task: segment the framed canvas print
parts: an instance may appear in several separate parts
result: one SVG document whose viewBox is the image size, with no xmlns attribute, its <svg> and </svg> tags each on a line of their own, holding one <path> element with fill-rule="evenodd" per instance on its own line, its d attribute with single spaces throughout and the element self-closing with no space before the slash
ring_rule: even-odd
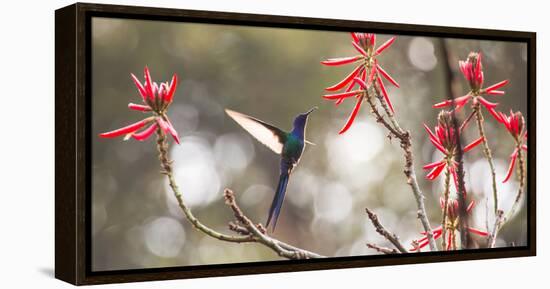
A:
<svg viewBox="0 0 550 289">
<path fill-rule="evenodd" d="M 56 277 L 77 285 L 183 278 L 528 256 L 536 255 L 535 123 L 536 77 L 536 33 L 228 13 L 78 3 L 55 11 L 56 78 Z"/>
</svg>

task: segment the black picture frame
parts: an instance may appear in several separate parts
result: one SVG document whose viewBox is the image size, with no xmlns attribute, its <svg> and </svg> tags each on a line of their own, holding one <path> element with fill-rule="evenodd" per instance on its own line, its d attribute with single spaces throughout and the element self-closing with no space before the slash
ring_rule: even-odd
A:
<svg viewBox="0 0 550 289">
<path fill-rule="evenodd" d="M 55 277 L 76 285 L 95 284 L 250 274 L 392 265 L 529 256 L 536 256 L 536 61 L 536 33 L 524 32 L 402 24 L 248 14 L 157 8 L 77 3 L 55 11 L 55 155 Z M 91 94 L 90 90 L 91 76 L 90 46 L 91 40 L 91 19 L 95 16 L 134 19 L 142 19 L 202 23 L 231 24 L 253 26 L 293 28 L 340 31 L 368 31 L 378 33 L 492 40 L 523 42 L 527 44 L 528 62 L 528 124 L 529 136 L 527 197 L 528 219 L 528 245 L 523 247 L 465 250 L 453 252 L 429 252 L 408 254 L 341 257 L 312 260 L 275 261 L 250 263 L 178 267 L 95 272 L 91 271 L 91 249 L 90 238 L 91 224 L 90 180 Z"/>
</svg>

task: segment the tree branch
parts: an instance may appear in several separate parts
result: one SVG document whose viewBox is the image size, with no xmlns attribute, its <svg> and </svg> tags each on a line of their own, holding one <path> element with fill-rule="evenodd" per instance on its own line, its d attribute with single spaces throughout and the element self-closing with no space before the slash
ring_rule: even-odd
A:
<svg viewBox="0 0 550 289">
<path fill-rule="evenodd" d="M 487 247 L 490 248 L 494 248 L 496 240 L 497 235 L 499 231 L 503 221 L 504 213 L 502 210 L 498 210 L 496 216 L 495 223 L 493 229 L 493 230 L 489 236 L 488 241 Z"/>
<path fill-rule="evenodd" d="M 525 185 L 526 174 L 525 171 L 525 161 L 523 156 L 522 147 L 521 149 L 522 143 L 518 142 L 517 146 L 518 154 L 517 158 L 518 162 L 518 166 L 519 184 L 518 192 L 515 199 L 513 204 L 505 219 L 505 222 L 509 220 L 517 210 L 523 195 L 523 189 Z"/>
<path fill-rule="evenodd" d="M 173 175 L 172 162 L 168 157 L 168 146 L 164 132 L 159 128 L 157 131 L 157 148 L 162 169 L 161 173 L 167 176 L 171 188 L 178 202 L 180 208 L 189 222 L 198 230 L 211 237 L 222 241 L 238 243 L 253 242 L 262 244 L 274 251 L 280 256 L 290 259 L 298 259 L 321 258 L 324 256 L 302 249 L 293 246 L 268 236 L 265 229 L 261 224 L 256 225 L 247 217 L 244 214 L 235 201 L 234 194 L 231 190 L 227 189 L 224 192 L 226 203 L 233 211 L 238 224 L 230 223 L 228 227 L 239 235 L 230 235 L 219 232 L 205 225 L 193 215 L 190 209 L 185 203 Z"/>
<path fill-rule="evenodd" d="M 376 106 L 371 97 L 367 96 L 366 100 L 369 105 L 371 109 L 371 111 L 374 115 L 376 119 L 377 122 L 382 124 L 389 132 L 392 136 L 399 138 L 399 132 L 389 123 L 387 121 L 380 113 Z"/>
<path fill-rule="evenodd" d="M 371 221 L 377 232 L 393 244 L 397 249 L 401 253 L 408 253 L 408 252 L 400 242 L 398 236 L 394 234 L 387 231 L 382 225 L 379 221 L 377 215 L 369 209 L 367 207 L 366 210 L 368 216 Z M 377 248 L 373 248 L 378 250 L 380 252 L 384 252 L 379 250 L 381 248 L 379 247 L 375 247 Z M 368 243 L 369 248 L 372 248 Z M 398 253 L 396 252 L 391 252 L 394 253 Z"/>
<path fill-rule="evenodd" d="M 374 104 L 370 99 L 370 96 L 366 90 L 367 95 L 366 97 L 378 122 L 382 123 L 388 130 L 392 136 L 400 140 L 400 145 L 404 152 L 405 163 L 403 171 L 407 179 L 407 184 L 410 186 L 416 201 L 417 209 L 417 215 L 426 233 L 431 251 L 437 251 L 437 246 L 434 239 L 432 229 L 428 219 L 424 202 L 425 197 L 418 184 L 414 167 L 414 159 L 412 151 L 412 141 L 410 132 L 403 129 L 401 127 L 383 98 L 379 89 L 376 85 L 372 85 L 375 95 L 376 95 L 390 122 L 388 123 L 378 110 Z M 372 83 L 376 83 L 374 79 Z"/>
<path fill-rule="evenodd" d="M 494 211 L 497 215 L 498 207 L 498 194 L 496 180 L 496 174 L 491 150 L 488 144 L 484 126 L 483 127 L 484 118 L 481 111 L 480 103 L 478 102 L 472 107 L 475 112 L 476 121 L 480 137 L 484 137 L 483 144 L 483 150 L 485 158 L 486 158 L 490 168 L 492 181 L 492 187 L 494 203 Z"/>
<path fill-rule="evenodd" d="M 270 248 L 280 256 L 290 259 L 303 259 L 320 258 L 325 257 L 315 253 L 295 247 L 268 236 L 264 227 L 260 224 L 256 225 L 245 215 L 237 204 L 235 198 L 233 191 L 226 189 L 224 191 L 224 196 L 226 204 L 231 208 L 237 221 L 248 231 L 251 236 L 253 236 L 255 241 L 264 245 Z"/>
<path fill-rule="evenodd" d="M 455 111 L 453 111 L 453 126 L 457 132 L 455 138 L 457 147 L 455 155 L 455 159 L 457 163 L 456 168 L 458 187 L 459 219 L 460 218 L 459 226 L 461 246 L 462 249 L 467 249 L 470 245 L 470 236 L 468 228 L 469 226 L 469 216 L 467 210 L 468 205 L 466 200 L 467 196 L 464 177 L 465 177 L 464 165 L 463 161 L 464 153 L 462 146 L 462 141 L 460 134 L 458 133 L 459 129 L 459 123 L 456 116 Z M 453 243 L 456 250 L 456 237 L 453 233 Z"/>
<path fill-rule="evenodd" d="M 518 192 L 510 210 L 505 216 L 503 210 L 498 210 L 495 223 L 492 234 L 489 236 L 488 243 L 488 248 L 493 248 L 495 244 L 497 236 L 502 226 L 506 224 L 512 217 L 518 208 L 521 203 L 522 198 L 524 190 L 526 176 L 525 163 L 521 149 L 522 143 L 518 142 L 516 146 L 518 150 L 518 162 L 519 180 L 520 184 L 519 185 Z"/>
<path fill-rule="evenodd" d="M 475 111 L 472 111 L 468 116 L 463 122 L 460 126 L 460 127 L 459 131 L 462 132 L 471 120 L 475 114 Z"/>
<path fill-rule="evenodd" d="M 450 190 L 450 174 L 451 176 L 450 167 L 450 161 L 447 159 L 446 161 L 447 163 L 445 175 L 444 188 L 444 199 L 442 211 L 442 250 L 446 250 L 447 248 L 447 242 L 446 238 L 447 228 L 447 218 L 448 206 Z"/>
</svg>

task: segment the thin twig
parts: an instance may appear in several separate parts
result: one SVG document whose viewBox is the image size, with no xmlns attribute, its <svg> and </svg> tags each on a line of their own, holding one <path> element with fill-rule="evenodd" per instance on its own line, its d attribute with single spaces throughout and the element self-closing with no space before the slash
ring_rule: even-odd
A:
<svg viewBox="0 0 550 289">
<path fill-rule="evenodd" d="M 442 215 L 443 213 L 442 220 L 442 250 L 446 250 L 447 246 L 446 242 L 447 224 L 447 211 L 449 198 L 450 190 L 450 176 L 451 174 L 450 169 L 450 165 L 448 160 L 446 160 L 447 162 L 444 185 L 444 205 L 442 209 L 443 210 Z"/>
<path fill-rule="evenodd" d="M 375 250 L 378 252 L 385 254 L 398 254 L 399 252 L 395 249 L 393 249 L 376 245 L 377 244 L 367 243 L 367 247 Z"/>
<path fill-rule="evenodd" d="M 517 194 L 513 204 L 511 208 L 505 216 L 501 210 L 497 211 L 500 212 L 502 216 L 499 217 L 495 223 L 495 227 L 493 229 L 493 233 L 489 238 L 488 244 L 491 248 L 493 247 L 499 232 L 503 225 L 510 221 L 510 220 L 514 215 L 521 203 L 522 198 L 524 191 L 524 187 L 526 182 L 526 178 L 525 161 L 521 150 L 522 142 L 517 142 L 516 147 L 518 150 L 518 157 L 517 155 L 518 163 L 518 172 L 519 182 L 520 182 Z"/>
<path fill-rule="evenodd" d="M 460 219 L 459 226 L 461 245 L 461 249 L 468 249 L 470 246 L 470 236 L 468 228 L 469 226 L 469 216 L 467 210 L 467 194 L 465 184 L 465 174 L 463 158 L 464 154 L 462 146 L 461 136 L 458 132 L 455 137 L 456 145 L 455 159 L 456 163 L 456 171 L 458 187 L 457 190 L 458 190 L 459 216 Z M 453 110 L 453 125 L 457 133 L 459 128 L 458 121 Z M 456 235 L 457 234 L 453 233 L 453 244 L 455 250 L 456 248 Z"/>
<path fill-rule="evenodd" d="M 476 102 L 472 107 L 473 111 L 475 111 L 476 120 L 479 133 L 479 137 L 483 137 L 483 151 L 489 165 L 491 173 L 492 183 L 492 187 L 494 203 L 494 211 L 496 215 L 498 208 L 498 194 L 496 180 L 496 173 L 491 150 L 488 143 L 483 123 L 484 119 L 483 115 L 481 111 L 481 107 L 479 102 Z"/>
<path fill-rule="evenodd" d="M 178 205 L 185 215 L 188 221 L 198 230 L 211 237 L 224 241 L 237 243 L 254 242 L 262 244 L 276 252 L 279 256 L 291 259 L 299 259 L 322 258 L 324 256 L 302 249 L 293 246 L 273 238 L 267 235 L 264 228 L 260 225 L 256 225 L 246 217 L 236 203 L 233 192 L 227 189 L 224 193 L 226 204 L 232 209 L 237 220 L 241 224 L 230 223 L 229 228 L 240 235 L 230 235 L 221 233 L 205 225 L 196 218 L 192 213 L 190 209 L 185 203 L 173 175 L 172 162 L 168 157 L 168 146 L 164 132 L 159 128 L 157 131 L 157 148 L 159 152 L 159 159 L 163 170 L 162 173 L 166 175 L 169 181 L 169 184 L 178 202 Z"/>
<path fill-rule="evenodd" d="M 372 100 L 372 98 L 367 96 L 366 100 L 369 105 L 371 109 L 371 111 L 374 115 L 375 117 L 377 122 L 382 124 L 389 131 L 391 135 L 397 137 L 399 136 L 399 132 L 389 123 L 387 121 L 380 113 L 375 104 Z"/>
<path fill-rule="evenodd" d="M 376 111 L 375 114 L 377 121 L 381 122 L 390 132 L 394 137 L 400 140 L 400 145 L 404 152 L 405 163 L 404 168 L 404 173 L 407 179 L 407 184 L 410 186 L 416 201 L 417 209 L 417 215 L 426 233 L 429 245 L 431 251 L 437 251 L 437 246 L 434 239 L 432 229 L 428 219 L 424 202 L 425 197 L 419 186 L 414 168 L 414 159 L 412 151 L 412 138 L 410 132 L 405 130 L 401 127 L 386 103 L 382 96 L 380 89 L 375 84 L 370 87 L 374 87 L 374 93 L 379 101 L 390 122 L 388 124 L 373 104 L 369 102 L 373 111 Z M 371 99 L 367 90 L 367 100 Z M 376 83 L 375 78 L 372 83 Z"/>
<path fill-rule="evenodd" d="M 490 231 L 489 222 L 489 211 L 488 196 L 486 196 L 485 199 L 485 222 L 486 232 L 488 232 Z M 497 212 L 498 214 L 498 211 Z"/>
<path fill-rule="evenodd" d="M 404 253 L 408 253 L 407 249 L 400 243 L 398 236 L 394 234 L 387 231 L 379 221 L 377 215 L 373 212 L 367 208 L 366 207 L 366 211 L 368 216 L 371 221 L 377 232 L 393 244 L 399 252 Z"/>
<path fill-rule="evenodd" d="M 494 248 L 497 237 L 497 235 L 502 225 L 504 214 L 503 210 L 498 210 L 496 215 L 495 222 L 493 229 L 493 230 L 489 236 L 488 241 L 487 247 L 490 248 Z"/>
<path fill-rule="evenodd" d="M 523 157 L 523 153 L 521 148 L 522 144 L 521 142 L 518 142 L 517 147 L 518 153 L 517 157 L 518 165 L 519 186 L 517 194 L 513 204 L 510 210 L 506 216 L 505 221 L 508 221 L 514 215 L 517 210 L 519 205 L 520 205 L 524 190 L 526 174 L 525 173 L 525 161 Z"/>
<path fill-rule="evenodd" d="M 241 235 L 248 235 L 250 234 L 248 230 L 245 228 L 233 222 L 229 222 L 228 227 L 230 230 L 235 232 Z"/>
<path fill-rule="evenodd" d="M 467 118 L 464 120 L 460 127 L 460 132 L 462 132 L 471 120 L 475 114 L 475 111 L 471 111 Z"/>
<path fill-rule="evenodd" d="M 254 236 L 256 241 L 270 248 L 281 256 L 290 259 L 302 259 L 321 258 L 321 255 L 302 249 L 297 248 L 270 237 L 266 234 L 245 215 L 237 204 L 234 194 L 230 189 L 224 189 L 224 196 L 226 204 L 233 210 L 236 220 L 241 224 Z"/>
<path fill-rule="evenodd" d="M 168 176 L 169 184 L 178 202 L 179 206 L 189 221 L 195 228 L 212 237 L 220 240 L 239 243 L 244 242 L 251 242 L 255 240 L 250 236 L 239 236 L 223 234 L 216 231 L 203 224 L 195 217 L 184 201 L 181 193 L 175 181 L 172 171 L 172 161 L 169 160 L 168 155 L 168 146 L 166 142 L 166 135 L 159 128 L 157 131 L 157 148 L 159 152 L 159 159 L 163 170 L 162 173 Z"/>
</svg>

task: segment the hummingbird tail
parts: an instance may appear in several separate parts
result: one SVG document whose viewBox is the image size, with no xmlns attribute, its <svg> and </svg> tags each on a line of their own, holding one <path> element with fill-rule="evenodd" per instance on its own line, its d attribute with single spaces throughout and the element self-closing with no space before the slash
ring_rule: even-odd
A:
<svg viewBox="0 0 550 289">
<path fill-rule="evenodd" d="M 287 184 L 289 179 L 289 173 L 282 173 L 279 179 L 279 183 L 273 200 L 270 208 L 267 222 L 265 227 L 269 227 L 271 220 L 273 220 L 272 232 L 274 232 L 277 222 L 282 206 L 284 199 L 286 191 Z"/>
</svg>

